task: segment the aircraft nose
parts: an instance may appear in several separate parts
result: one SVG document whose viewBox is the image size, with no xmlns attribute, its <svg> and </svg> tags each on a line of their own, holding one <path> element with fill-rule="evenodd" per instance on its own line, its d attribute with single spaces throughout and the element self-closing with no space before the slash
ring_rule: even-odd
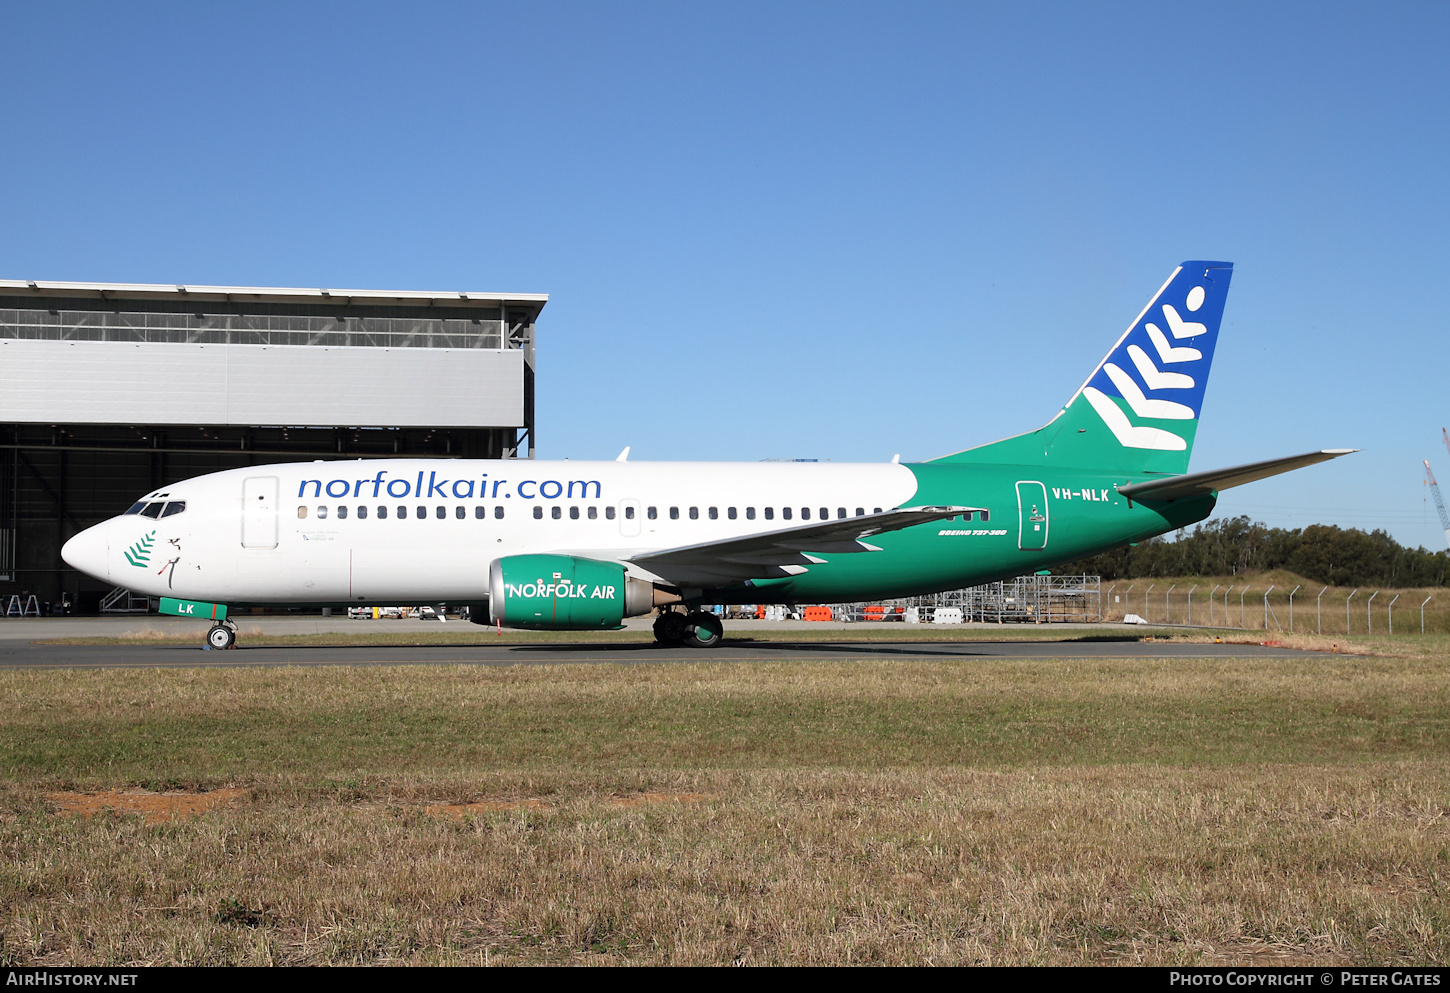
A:
<svg viewBox="0 0 1450 993">
<path fill-rule="evenodd" d="M 95 578 L 109 581 L 108 552 L 108 543 L 105 524 L 91 527 L 75 535 L 65 543 L 61 551 L 62 558 L 70 566 Z"/>
</svg>

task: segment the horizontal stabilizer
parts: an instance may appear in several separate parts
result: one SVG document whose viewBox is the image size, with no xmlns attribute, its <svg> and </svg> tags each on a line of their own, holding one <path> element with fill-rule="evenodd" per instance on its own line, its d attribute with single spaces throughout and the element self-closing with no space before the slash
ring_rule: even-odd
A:
<svg viewBox="0 0 1450 993">
<path fill-rule="evenodd" d="M 1217 470 L 1183 475 L 1120 486 L 1116 492 L 1133 500 L 1152 500 L 1171 501 L 1222 490 L 1325 461 L 1358 451 L 1354 449 L 1331 449 L 1274 459 Z"/>
</svg>

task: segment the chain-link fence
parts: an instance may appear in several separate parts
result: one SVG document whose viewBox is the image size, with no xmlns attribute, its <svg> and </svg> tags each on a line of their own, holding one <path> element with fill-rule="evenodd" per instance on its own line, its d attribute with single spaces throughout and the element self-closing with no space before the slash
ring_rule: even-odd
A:
<svg viewBox="0 0 1450 993">
<path fill-rule="evenodd" d="M 1187 625 L 1308 634 L 1375 634 L 1442 633 L 1450 629 L 1450 597 L 1438 597 L 1432 589 L 1392 589 L 1348 588 L 1300 584 L 1149 581 L 1139 580 L 1112 583 L 1104 594 L 1106 620 L 1140 619 L 1151 624 Z"/>
</svg>

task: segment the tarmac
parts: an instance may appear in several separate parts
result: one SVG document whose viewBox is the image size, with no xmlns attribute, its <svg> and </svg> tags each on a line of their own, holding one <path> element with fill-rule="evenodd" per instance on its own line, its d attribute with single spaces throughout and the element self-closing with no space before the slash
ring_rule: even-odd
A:
<svg viewBox="0 0 1450 993">
<path fill-rule="evenodd" d="M 0 619 L 0 668 L 148 668 L 271 667 L 295 665 L 503 665 L 576 663 L 751 662 L 762 661 L 1008 659 L 1066 660 L 1105 658 L 1297 658 L 1319 654 L 1274 646 L 1228 644 L 1140 643 L 1135 627 L 1120 624 L 1052 625 L 1063 640 L 993 640 L 998 625 L 953 625 L 965 638 L 951 642 L 754 641 L 750 632 L 862 628 L 860 624 L 829 622 L 725 621 L 726 639 L 717 649 L 698 650 L 621 640 L 616 633 L 602 632 L 589 642 L 493 643 L 493 630 L 456 621 L 388 620 L 351 620 L 343 616 L 238 616 L 238 648 L 222 652 L 202 650 L 207 624 L 180 618 L 138 615 L 129 617 Z M 342 632 L 434 633 L 443 630 L 476 632 L 477 642 L 458 645 L 311 646 L 247 647 L 248 635 Z M 44 643 L 60 638 L 113 637 L 142 632 L 195 633 L 195 645 L 60 645 Z M 648 618 L 629 621 L 625 632 L 649 630 Z M 886 625 L 870 623 L 874 631 Z"/>
</svg>

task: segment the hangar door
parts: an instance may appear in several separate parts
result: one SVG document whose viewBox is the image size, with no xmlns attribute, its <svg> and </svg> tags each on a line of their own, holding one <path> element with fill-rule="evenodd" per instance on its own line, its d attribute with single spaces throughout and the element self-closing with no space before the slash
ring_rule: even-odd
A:
<svg viewBox="0 0 1450 993">
<path fill-rule="evenodd" d="M 246 548 L 271 549 L 278 545 L 278 477 L 247 477 L 243 482 L 242 533 L 242 545 Z"/>
</svg>

